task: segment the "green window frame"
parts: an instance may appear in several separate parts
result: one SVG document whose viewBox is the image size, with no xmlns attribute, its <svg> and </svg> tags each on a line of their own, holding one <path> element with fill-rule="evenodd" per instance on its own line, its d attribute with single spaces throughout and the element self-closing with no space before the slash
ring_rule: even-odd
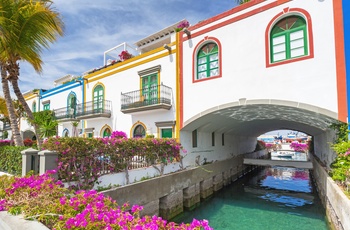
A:
<svg viewBox="0 0 350 230">
<path fill-rule="evenodd" d="M 36 102 L 33 102 L 32 107 L 32 112 L 36 112 Z"/>
<path fill-rule="evenodd" d="M 104 102 L 104 90 L 103 86 L 99 85 L 95 87 L 93 93 L 93 106 L 94 110 L 99 110 L 97 111 L 103 110 L 104 105 L 103 100 Z"/>
<path fill-rule="evenodd" d="M 67 99 L 67 108 L 69 115 L 71 115 L 75 116 L 76 114 L 77 99 L 75 94 L 71 93 L 71 95 L 70 93 Z"/>
<path fill-rule="evenodd" d="M 307 27 L 305 19 L 299 16 L 293 15 L 284 18 L 277 22 L 272 29 L 270 35 L 270 55 L 272 63 L 279 62 L 291 59 L 297 58 L 308 55 L 308 48 Z"/>
<path fill-rule="evenodd" d="M 46 110 L 50 110 L 50 103 L 45 104 L 43 106 L 43 110 L 45 111 Z"/>
<path fill-rule="evenodd" d="M 159 95 L 158 90 L 158 73 L 155 73 L 145 76 L 142 77 L 142 83 L 141 87 L 142 89 L 142 93 L 143 99 L 140 101 L 143 101 L 148 104 L 157 104 L 158 102 Z"/>
<path fill-rule="evenodd" d="M 220 72 L 219 65 L 219 49 L 218 45 L 214 42 L 210 42 L 205 44 L 198 50 L 197 57 L 197 71 L 196 80 L 198 80 L 212 77 L 217 76 L 219 76 Z"/>
</svg>

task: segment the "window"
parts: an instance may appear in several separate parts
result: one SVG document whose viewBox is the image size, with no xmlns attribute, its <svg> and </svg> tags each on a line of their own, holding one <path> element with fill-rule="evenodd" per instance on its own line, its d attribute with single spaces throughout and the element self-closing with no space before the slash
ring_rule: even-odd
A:
<svg viewBox="0 0 350 230">
<path fill-rule="evenodd" d="M 45 111 L 46 110 L 50 110 L 50 103 L 45 104 L 43 106 L 43 110 Z"/>
<path fill-rule="evenodd" d="M 197 147 L 197 130 L 194 130 L 192 133 L 192 146 L 193 148 Z"/>
<path fill-rule="evenodd" d="M 98 85 L 94 88 L 93 95 L 93 106 L 94 110 L 99 110 L 97 111 L 103 110 L 103 108 L 104 102 L 103 104 L 104 96 L 104 91 L 103 86 L 99 85 Z"/>
<path fill-rule="evenodd" d="M 222 137 L 222 146 L 224 146 L 225 142 L 225 137 L 223 132 Z"/>
<path fill-rule="evenodd" d="M 142 94 L 143 98 L 142 101 L 144 101 L 148 104 L 157 104 L 158 102 L 158 74 L 156 73 L 150 75 L 142 77 Z"/>
<path fill-rule="evenodd" d="M 203 79 L 219 75 L 219 53 L 218 46 L 215 42 L 211 42 L 203 45 L 199 50 L 197 54 L 197 73 L 196 80 Z"/>
<path fill-rule="evenodd" d="M 69 133 L 68 129 L 64 129 L 62 135 L 64 137 L 69 137 Z"/>
<path fill-rule="evenodd" d="M 32 107 L 32 112 L 36 112 L 36 102 L 33 102 Z"/>
<path fill-rule="evenodd" d="M 110 137 L 111 135 L 111 130 L 108 128 L 106 128 L 103 132 L 103 137 Z"/>
<path fill-rule="evenodd" d="M 172 132 L 173 132 L 172 128 L 162 128 L 161 131 L 161 138 L 172 138 Z"/>
<path fill-rule="evenodd" d="M 75 116 L 76 114 L 76 106 L 77 102 L 76 97 L 74 93 L 70 93 L 67 100 L 67 107 L 69 115 Z"/>
<path fill-rule="evenodd" d="M 294 15 L 292 16 L 286 17 L 276 23 L 273 27 L 270 34 L 271 63 L 297 58 L 308 55 L 307 27 L 304 19 L 299 16 Z"/>
<path fill-rule="evenodd" d="M 215 132 L 212 132 L 212 146 L 215 146 Z"/>
<path fill-rule="evenodd" d="M 137 125 L 134 130 L 133 133 L 133 137 L 137 138 L 141 138 L 145 137 L 146 134 L 145 129 L 142 125 Z"/>
</svg>

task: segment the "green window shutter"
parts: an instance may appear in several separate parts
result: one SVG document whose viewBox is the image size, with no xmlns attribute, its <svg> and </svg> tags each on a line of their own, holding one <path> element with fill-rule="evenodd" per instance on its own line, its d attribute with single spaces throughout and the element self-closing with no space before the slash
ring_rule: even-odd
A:
<svg viewBox="0 0 350 230">
<path fill-rule="evenodd" d="M 161 137 L 164 138 L 172 138 L 172 130 L 173 132 L 172 128 L 163 128 L 165 129 L 161 129 Z"/>
<path fill-rule="evenodd" d="M 144 98 L 145 103 L 150 104 L 157 104 L 158 102 L 158 74 L 156 73 L 150 75 L 142 77 L 142 95 Z"/>
<path fill-rule="evenodd" d="M 104 96 L 104 90 L 102 86 L 100 85 L 99 85 L 95 87 L 93 94 L 93 100 L 94 110 L 103 109 L 103 108 L 104 102 L 103 104 Z"/>
<path fill-rule="evenodd" d="M 218 45 L 215 43 L 211 42 L 206 44 L 202 46 L 198 52 L 197 57 L 197 79 L 201 79 L 215 76 L 219 75 L 219 64 Z"/>
<path fill-rule="evenodd" d="M 306 29 L 307 29 L 305 20 L 299 16 L 289 16 L 281 20 L 272 28 L 270 36 L 270 41 L 271 51 L 270 49 L 271 62 L 277 62 L 304 56 L 308 54 L 307 37 Z"/>
</svg>

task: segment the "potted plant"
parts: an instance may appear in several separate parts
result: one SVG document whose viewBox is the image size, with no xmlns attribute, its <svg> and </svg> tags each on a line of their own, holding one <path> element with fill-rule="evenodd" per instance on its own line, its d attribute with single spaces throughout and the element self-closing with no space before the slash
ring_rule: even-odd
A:
<svg viewBox="0 0 350 230">
<path fill-rule="evenodd" d="M 131 55 L 127 50 L 122 51 L 119 55 L 118 55 L 120 59 L 120 61 L 124 61 L 131 58 L 132 57 L 132 53 Z"/>
<path fill-rule="evenodd" d="M 189 23 L 186 19 L 185 21 L 180 22 L 177 27 L 176 29 L 175 27 L 175 31 L 178 32 L 182 31 L 184 28 L 188 28 L 189 27 Z"/>
</svg>

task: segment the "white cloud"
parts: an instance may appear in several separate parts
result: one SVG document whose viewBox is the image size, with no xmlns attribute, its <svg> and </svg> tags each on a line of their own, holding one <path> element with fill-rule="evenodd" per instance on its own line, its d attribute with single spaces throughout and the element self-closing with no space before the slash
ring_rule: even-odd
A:
<svg viewBox="0 0 350 230">
<path fill-rule="evenodd" d="M 65 36 L 61 38 L 55 43 L 51 45 L 50 49 L 43 52 L 42 57 L 44 63 L 43 68 L 43 72 L 40 76 L 27 64 L 21 63 L 20 85 L 22 92 L 26 92 L 35 88 L 52 88 L 54 80 L 68 74 L 80 75 L 87 70 L 103 65 L 103 52 L 121 43 L 126 42 L 132 45 L 137 41 L 178 21 L 187 18 L 192 25 L 232 8 L 236 5 L 235 1 L 229 0 L 165 0 L 161 1 L 157 0 L 149 0 L 145 1 L 133 0 L 102 0 L 98 1 L 92 0 L 56 0 L 54 6 L 61 14 L 65 24 Z"/>
</svg>

